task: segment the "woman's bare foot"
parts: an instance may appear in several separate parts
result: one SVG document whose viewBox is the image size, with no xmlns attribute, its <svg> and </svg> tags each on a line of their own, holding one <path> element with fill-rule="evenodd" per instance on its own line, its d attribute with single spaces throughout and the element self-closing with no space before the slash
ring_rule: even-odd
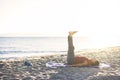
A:
<svg viewBox="0 0 120 80">
<path fill-rule="evenodd" d="M 69 34 L 71 36 L 78 32 L 79 31 L 70 31 Z"/>
</svg>

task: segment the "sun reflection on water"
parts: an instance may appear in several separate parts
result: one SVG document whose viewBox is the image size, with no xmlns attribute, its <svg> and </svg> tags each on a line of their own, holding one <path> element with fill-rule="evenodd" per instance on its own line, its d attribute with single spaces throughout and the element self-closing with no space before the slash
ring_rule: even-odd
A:
<svg viewBox="0 0 120 80">
<path fill-rule="evenodd" d="M 91 40 L 90 43 L 92 48 L 103 48 L 108 47 L 120 45 L 118 43 L 119 39 L 117 37 L 107 36 L 94 36 L 89 39 Z"/>
</svg>

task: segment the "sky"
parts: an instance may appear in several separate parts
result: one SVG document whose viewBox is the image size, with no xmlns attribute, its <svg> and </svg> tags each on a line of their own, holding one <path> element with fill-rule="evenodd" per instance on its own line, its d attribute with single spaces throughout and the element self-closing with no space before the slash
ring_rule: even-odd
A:
<svg viewBox="0 0 120 80">
<path fill-rule="evenodd" d="M 120 11 L 120 0 L 0 0 L 0 36 L 63 36 L 68 35 L 68 32 L 73 30 L 78 31 L 77 37 L 78 36 L 120 36 Z"/>
</svg>

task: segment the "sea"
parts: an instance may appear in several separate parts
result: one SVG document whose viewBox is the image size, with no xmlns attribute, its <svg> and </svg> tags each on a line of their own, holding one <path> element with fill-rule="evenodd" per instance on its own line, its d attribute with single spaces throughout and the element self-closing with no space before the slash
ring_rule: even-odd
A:
<svg viewBox="0 0 120 80">
<path fill-rule="evenodd" d="M 0 37 L 0 59 L 12 58 L 21 57 L 27 57 L 32 56 L 43 55 L 60 54 L 67 54 L 68 46 L 68 44 L 67 37 Z M 75 37 L 74 39 L 73 37 L 73 42 L 75 49 L 76 52 L 82 50 L 82 49 L 86 49 L 97 48 L 96 44 L 101 44 L 98 42 L 94 43 L 94 41 L 92 41 L 88 38 L 84 37 Z M 110 44 L 106 46 L 104 45 L 104 47 L 111 46 L 119 46 L 120 44 L 120 39 L 118 39 L 117 42 L 110 42 Z M 103 46 L 99 46 L 99 48 L 102 48 Z M 102 43 L 104 44 L 106 43 Z M 112 43 L 114 44 L 111 44 Z"/>
</svg>

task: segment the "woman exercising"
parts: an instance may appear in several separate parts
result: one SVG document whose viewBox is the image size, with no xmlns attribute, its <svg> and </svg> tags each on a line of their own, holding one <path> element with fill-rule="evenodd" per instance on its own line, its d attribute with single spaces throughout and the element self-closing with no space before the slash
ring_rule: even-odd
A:
<svg viewBox="0 0 120 80">
<path fill-rule="evenodd" d="M 94 59 L 89 59 L 85 57 L 77 56 L 74 55 L 74 48 L 72 36 L 78 31 L 70 31 L 68 37 L 68 49 L 67 60 L 67 64 L 70 66 L 78 67 L 85 66 L 95 66 L 99 65 L 99 61 L 98 61 Z"/>
</svg>

